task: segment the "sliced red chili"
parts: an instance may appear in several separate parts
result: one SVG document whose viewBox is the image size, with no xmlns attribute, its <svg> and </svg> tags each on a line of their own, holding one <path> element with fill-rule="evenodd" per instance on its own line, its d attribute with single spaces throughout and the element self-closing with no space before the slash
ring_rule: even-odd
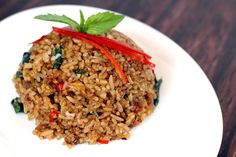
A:
<svg viewBox="0 0 236 157">
<path fill-rule="evenodd" d="M 143 107 L 139 105 L 135 105 L 133 109 L 134 112 L 136 113 L 141 112 L 143 108 L 141 108 Z"/>
<path fill-rule="evenodd" d="M 113 40 L 104 37 L 89 35 L 90 34 L 85 34 L 80 32 L 76 32 L 72 30 L 69 29 L 53 27 L 53 31 L 58 32 L 58 33 L 71 36 L 75 38 L 83 37 L 87 39 L 89 39 L 98 43 L 99 44 L 103 44 L 108 47 L 114 49 L 115 49 L 125 54 L 126 54 L 132 58 L 141 62 L 152 67 L 153 69 L 155 66 L 155 64 L 150 62 L 146 58 L 150 59 L 152 57 L 145 53 L 130 47 L 122 44 Z M 142 56 L 140 56 L 136 55 L 139 54 Z M 133 53 L 134 51 L 135 53 Z M 135 54 L 136 52 L 137 54 Z"/>
<path fill-rule="evenodd" d="M 86 34 L 84 35 L 87 36 L 89 38 L 96 40 L 98 40 L 103 44 L 111 48 L 116 49 L 122 51 L 127 50 L 125 51 L 134 52 L 143 56 L 149 59 L 151 59 L 151 56 L 143 52 L 128 46 L 120 43 L 114 40 L 111 40 L 111 39 L 99 36 L 94 36 Z"/>
<path fill-rule="evenodd" d="M 155 68 L 155 64 L 140 56 L 133 53 L 126 49 L 120 48 L 119 47 L 119 51 L 124 52 L 122 53 L 126 54 L 132 58 L 143 63 L 143 64 L 148 65 L 153 68 Z M 111 46 L 112 47 L 115 49 L 117 49 L 115 47 Z"/>
<path fill-rule="evenodd" d="M 45 39 L 46 35 L 41 36 L 39 39 L 38 39 L 32 42 L 32 44 L 36 44 Z"/>
<path fill-rule="evenodd" d="M 101 139 L 100 139 L 96 142 L 99 142 L 101 144 L 108 144 L 109 142 L 109 140 Z"/>
<path fill-rule="evenodd" d="M 114 59 L 109 52 L 108 52 L 101 46 L 92 41 L 86 39 L 82 37 L 79 37 L 80 39 L 96 47 L 96 48 L 101 50 L 108 58 L 114 65 L 116 69 L 120 75 L 120 77 L 121 77 L 124 84 L 128 83 L 127 82 L 127 79 L 118 62 L 116 62 L 118 61 Z"/>
<path fill-rule="evenodd" d="M 64 84 L 65 83 L 61 82 L 57 84 L 56 87 L 57 91 L 59 92 L 63 91 Z"/>
<path fill-rule="evenodd" d="M 54 119 L 57 118 L 57 117 L 59 113 L 58 111 L 52 111 L 51 113 L 50 111 L 49 117 L 49 121 L 50 123 L 54 122 Z"/>
</svg>

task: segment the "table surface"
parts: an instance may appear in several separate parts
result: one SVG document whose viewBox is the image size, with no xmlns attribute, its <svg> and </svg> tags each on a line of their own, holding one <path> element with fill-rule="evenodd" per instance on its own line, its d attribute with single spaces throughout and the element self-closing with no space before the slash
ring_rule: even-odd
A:
<svg viewBox="0 0 236 157">
<path fill-rule="evenodd" d="M 0 0 L 0 20 L 12 14 L 20 11 L 26 9 L 39 6 L 53 4 L 76 4 L 92 6 L 103 8 L 119 12 L 135 18 L 148 24 L 162 32 L 173 40 L 186 50 L 191 55 L 204 71 L 213 85 L 219 99 L 223 116 L 224 130 L 222 144 L 217 157 L 236 157 L 236 125 L 235 121 L 236 117 L 236 80 L 236 62 L 232 62 L 236 59 L 236 53 L 232 51 L 236 48 L 236 0 L 164 0 L 125 0 L 122 4 L 120 0 L 85 0 L 81 1 L 69 0 L 42 0 Z"/>
</svg>

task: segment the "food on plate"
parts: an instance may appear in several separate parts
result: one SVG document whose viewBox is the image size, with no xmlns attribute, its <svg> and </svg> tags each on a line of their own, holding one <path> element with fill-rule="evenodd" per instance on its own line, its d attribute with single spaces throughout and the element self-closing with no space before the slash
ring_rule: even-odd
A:
<svg viewBox="0 0 236 157">
<path fill-rule="evenodd" d="M 12 104 L 16 112 L 25 112 L 30 120 L 35 119 L 36 127 L 32 133 L 43 139 L 64 138 L 64 143 L 70 147 L 77 144 L 83 143 L 96 144 L 94 143 L 106 144 L 110 141 L 118 139 L 125 140 L 129 138 L 131 129 L 141 123 L 145 117 L 151 114 L 158 102 L 159 92 L 161 80 L 156 80 L 154 72 L 155 64 L 150 61 L 151 57 L 142 50 L 135 42 L 125 35 L 113 29 L 124 17 L 110 12 L 105 12 L 90 16 L 86 21 L 80 10 L 80 24 L 65 15 L 61 16 L 53 14 L 42 15 L 36 16 L 36 19 L 66 23 L 70 27 L 59 28 L 55 26 L 50 34 L 45 35 L 33 42 L 29 51 L 23 54 L 23 58 L 16 73 L 13 78 L 14 84 L 19 97 L 12 100 Z"/>
</svg>

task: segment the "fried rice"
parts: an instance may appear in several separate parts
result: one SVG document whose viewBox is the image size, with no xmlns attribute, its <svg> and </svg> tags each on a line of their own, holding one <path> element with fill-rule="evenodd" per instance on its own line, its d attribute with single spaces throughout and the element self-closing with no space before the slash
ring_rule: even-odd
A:
<svg viewBox="0 0 236 157">
<path fill-rule="evenodd" d="M 155 84 L 155 75 L 152 69 L 147 65 L 145 65 L 116 50 L 103 46 L 119 63 L 127 78 L 127 83 L 124 85 L 114 66 L 109 60 L 100 50 L 89 44 L 81 40 L 51 32 L 41 41 L 33 45 L 29 51 L 30 59 L 27 63 L 21 62 L 18 71 L 22 72 L 22 77 L 18 77 L 14 75 L 13 81 L 17 91 L 23 104 L 24 110 L 30 120 L 35 119 L 36 127 L 32 133 L 43 139 L 64 138 L 64 143 L 69 146 L 84 143 L 94 144 L 97 143 L 106 143 L 111 140 L 126 139 L 130 138 L 130 130 L 142 122 L 146 117 L 152 113 L 155 107 L 154 102 L 158 96 L 158 91 L 154 88 Z M 118 31 L 112 30 L 102 35 L 137 49 L 141 50 L 132 40 Z M 55 53 L 55 49 L 61 49 L 61 55 L 62 63 L 58 69 L 53 67 L 56 58 Z M 84 71 L 81 73 L 75 73 L 78 69 Z"/>
</svg>

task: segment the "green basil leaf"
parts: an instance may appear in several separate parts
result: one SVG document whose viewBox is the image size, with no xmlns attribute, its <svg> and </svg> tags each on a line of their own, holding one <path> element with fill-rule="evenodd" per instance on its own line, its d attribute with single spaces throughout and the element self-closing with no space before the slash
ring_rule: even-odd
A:
<svg viewBox="0 0 236 157">
<path fill-rule="evenodd" d="M 88 72 L 83 69 L 79 69 L 79 68 L 74 71 L 76 74 L 86 74 L 84 73 Z"/>
<path fill-rule="evenodd" d="M 60 16 L 61 15 L 51 14 L 48 14 L 44 15 L 39 15 L 34 18 L 36 19 L 48 21 L 59 22 L 67 24 L 75 30 L 78 30 L 76 31 L 80 30 L 80 25 L 75 21 L 68 17 L 64 15 Z"/>
<path fill-rule="evenodd" d="M 61 55 L 62 57 L 62 52 L 61 48 L 56 48 L 55 51 L 55 55 L 54 53 L 55 59 L 53 66 L 54 69 L 59 69 L 62 63 L 62 59 Z"/>
<path fill-rule="evenodd" d="M 14 98 L 11 102 L 11 103 L 16 113 L 24 113 L 24 109 L 23 104 L 20 99 L 21 98 L 18 97 Z"/>
<path fill-rule="evenodd" d="M 16 77 L 18 78 L 22 78 L 23 77 L 23 73 L 19 71 L 16 72 Z"/>
<path fill-rule="evenodd" d="M 154 106 L 157 106 L 159 102 L 159 95 L 160 87 L 162 83 L 162 79 L 157 80 L 157 78 L 155 78 L 155 80 L 154 91 L 155 89 L 158 94 L 158 96 L 154 101 Z"/>
<path fill-rule="evenodd" d="M 87 20 L 85 24 L 87 28 L 85 29 L 86 33 L 94 35 L 98 35 L 106 32 L 113 28 L 119 23 L 123 20 L 124 16 L 120 15 L 117 15 L 113 13 L 109 12 L 104 12 L 94 15 L 90 16 Z"/>
<path fill-rule="evenodd" d="M 82 11 L 80 9 L 80 31 L 83 32 L 84 32 L 85 28 L 84 29 L 85 21 L 84 16 Z"/>
</svg>

